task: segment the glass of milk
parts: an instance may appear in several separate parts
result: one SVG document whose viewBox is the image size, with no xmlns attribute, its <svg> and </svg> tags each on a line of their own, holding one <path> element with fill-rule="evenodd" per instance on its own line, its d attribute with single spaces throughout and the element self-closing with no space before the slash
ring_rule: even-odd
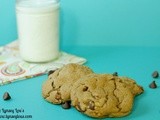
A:
<svg viewBox="0 0 160 120">
<path fill-rule="evenodd" d="M 31 62 L 47 62 L 56 59 L 59 55 L 59 12 L 60 4 L 59 0 L 16 0 L 16 10 L 17 22 L 18 36 L 20 52 L 21 57 L 26 61 Z"/>
</svg>

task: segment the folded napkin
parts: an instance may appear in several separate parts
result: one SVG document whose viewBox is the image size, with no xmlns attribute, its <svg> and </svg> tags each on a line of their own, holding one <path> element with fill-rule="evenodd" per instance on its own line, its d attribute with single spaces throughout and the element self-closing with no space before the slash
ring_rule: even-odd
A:
<svg viewBox="0 0 160 120">
<path fill-rule="evenodd" d="M 22 80 L 33 77 L 48 73 L 48 71 L 53 70 L 60 68 L 66 64 L 71 63 L 75 63 L 82 64 L 86 62 L 86 59 L 84 58 L 69 54 L 65 52 L 61 52 L 59 58 L 53 61 L 46 63 L 30 63 L 23 60 L 21 58 L 19 54 L 18 43 L 18 41 L 17 40 L 5 46 L 0 47 L 0 85 L 2 85 L 13 82 L 14 81 Z"/>
</svg>

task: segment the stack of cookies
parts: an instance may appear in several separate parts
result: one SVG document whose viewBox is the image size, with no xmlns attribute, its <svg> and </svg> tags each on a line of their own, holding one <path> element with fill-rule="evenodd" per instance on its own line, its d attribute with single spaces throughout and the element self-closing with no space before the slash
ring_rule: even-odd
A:
<svg viewBox="0 0 160 120">
<path fill-rule="evenodd" d="M 94 73 L 91 69 L 85 66 L 76 64 L 68 64 L 49 75 L 48 80 L 45 81 L 42 87 L 42 96 L 43 96 L 45 100 L 54 104 L 62 104 L 66 102 L 71 102 L 72 107 L 73 106 L 79 111 L 91 117 L 99 118 L 110 117 L 120 117 L 128 115 L 131 111 L 133 106 L 134 98 L 135 96 L 140 94 L 143 93 L 143 89 L 141 86 L 137 85 L 135 81 L 129 78 L 125 77 L 120 77 L 116 75 L 108 74 L 98 74 Z"/>
</svg>

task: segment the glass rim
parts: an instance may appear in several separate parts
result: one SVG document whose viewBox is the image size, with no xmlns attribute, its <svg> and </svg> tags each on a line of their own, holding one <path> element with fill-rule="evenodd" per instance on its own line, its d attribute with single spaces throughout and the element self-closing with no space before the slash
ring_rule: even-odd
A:
<svg viewBox="0 0 160 120">
<path fill-rule="evenodd" d="M 32 7 L 36 6 L 34 7 L 39 6 L 44 6 L 48 5 L 57 4 L 61 1 L 59 0 L 16 0 L 16 5 L 28 7 Z"/>
</svg>

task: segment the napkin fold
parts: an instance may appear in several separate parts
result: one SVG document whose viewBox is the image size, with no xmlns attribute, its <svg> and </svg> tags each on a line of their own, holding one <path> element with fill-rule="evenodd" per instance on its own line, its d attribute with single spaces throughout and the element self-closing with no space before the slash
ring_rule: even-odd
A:
<svg viewBox="0 0 160 120">
<path fill-rule="evenodd" d="M 18 44 L 18 40 L 16 40 L 11 43 L 5 46 L 0 47 L 0 85 L 5 85 L 3 84 L 11 83 L 15 81 L 23 80 L 29 78 L 42 75 L 48 73 L 48 71 L 53 70 L 55 70 L 62 67 L 66 64 L 72 63 L 83 64 L 86 62 L 86 59 L 75 55 L 69 54 L 65 52 L 62 51 L 60 54 L 59 58 L 50 62 L 44 63 L 30 63 L 25 61 L 21 59 L 19 52 Z"/>
</svg>

